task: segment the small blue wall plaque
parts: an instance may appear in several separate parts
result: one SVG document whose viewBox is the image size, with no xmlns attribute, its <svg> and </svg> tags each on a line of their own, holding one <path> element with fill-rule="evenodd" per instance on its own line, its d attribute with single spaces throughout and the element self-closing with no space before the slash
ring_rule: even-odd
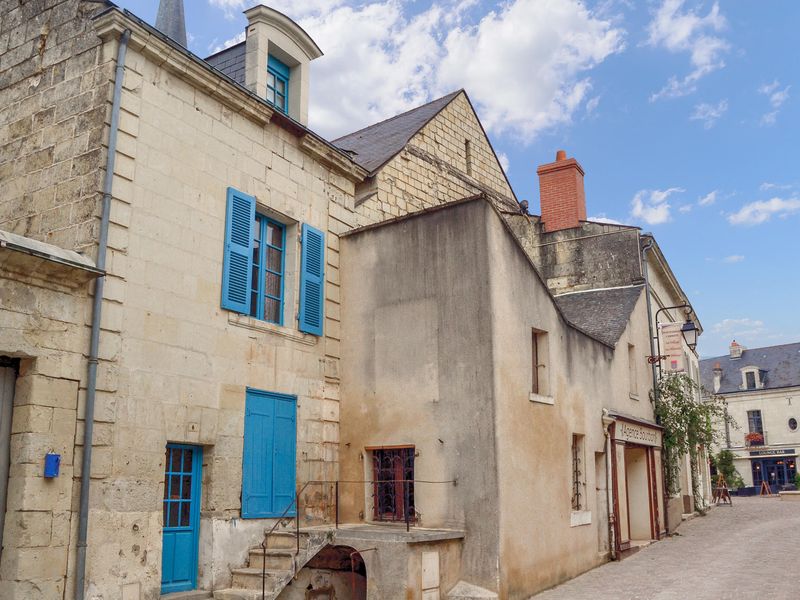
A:
<svg viewBox="0 0 800 600">
<path fill-rule="evenodd" d="M 49 453 L 45 455 L 44 478 L 54 478 L 59 476 L 61 459 L 61 455 L 58 454 Z"/>
</svg>

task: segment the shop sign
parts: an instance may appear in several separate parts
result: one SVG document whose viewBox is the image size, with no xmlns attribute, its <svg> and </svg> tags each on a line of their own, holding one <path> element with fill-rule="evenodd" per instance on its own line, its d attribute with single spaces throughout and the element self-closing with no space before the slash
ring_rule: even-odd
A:
<svg viewBox="0 0 800 600">
<path fill-rule="evenodd" d="M 624 421 L 617 421 L 615 429 L 615 439 L 633 443 L 651 446 L 661 446 L 661 433 L 659 430 L 647 427 L 642 425 L 629 423 Z"/>
<path fill-rule="evenodd" d="M 796 449 L 780 449 L 778 450 L 771 450 L 751 451 L 749 452 L 750 456 L 764 456 L 787 455 L 796 455 Z"/>
<path fill-rule="evenodd" d="M 676 373 L 685 372 L 686 368 L 683 349 L 682 323 L 667 323 L 659 324 L 661 335 L 661 341 L 663 348 L 662 352 L 665 357 L 663 369 L 668 373 Z"/>
</svg>

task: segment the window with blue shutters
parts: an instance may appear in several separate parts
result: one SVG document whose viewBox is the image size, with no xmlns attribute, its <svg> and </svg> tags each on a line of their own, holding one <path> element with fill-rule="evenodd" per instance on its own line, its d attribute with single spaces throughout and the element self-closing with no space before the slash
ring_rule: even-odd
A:
<svg viewBox="0 0 800 600">
<path fill-rule="evenodd" d="M 301 331 L 321 336 L 323 331 L 324 313 L 324 233 L 304 223 L 302 231 L 302 248 L 300 294 L 299 327 Z"/>
<path fill-rule="evenodd" d="M 282 112 L 288 113 L 289 90 L 290 70 L 288 66 L 269 54 L 268 59 L 267 94 L 267 100 L 278 109 Z"/>
</svg>

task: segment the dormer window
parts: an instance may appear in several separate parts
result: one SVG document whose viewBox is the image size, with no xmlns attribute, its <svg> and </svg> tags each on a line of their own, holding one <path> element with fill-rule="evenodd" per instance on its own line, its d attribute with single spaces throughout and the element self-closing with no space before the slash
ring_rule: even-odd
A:
<svg viewBox="0 0 800 600">
<path fill-rule="evenodd" d="M 746 390 L 754 390 L 763 388 L 763 384 L 761 380 L 761 373 L 758 367 L 746 367 L 741 369 L 742 375 L 742 382 L 741 389 Z"/>
<path fill-rule="evenodd" d="M 289 101 L 289 88 L 290 70 L 288 66 L 270 54 L 268 57 L 267 94 L 267 100 L 282 112 L 288 113 Z"/>
</svg>

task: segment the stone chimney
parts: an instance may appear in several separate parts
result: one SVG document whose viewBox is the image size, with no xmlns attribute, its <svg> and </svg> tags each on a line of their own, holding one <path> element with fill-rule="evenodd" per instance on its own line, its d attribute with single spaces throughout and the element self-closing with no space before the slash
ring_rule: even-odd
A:
<svg viewBox="0 0 800 600">
<path fill-rule="evenodd" d="M 187 48 L 187 41 L 184 10 L 183 0 L 160 0 L 156 22 L 157 29 L 183 46 Z"/>
<path fill-rule="evenodd" d="M 305 126 L 308 122 L 309 86 L 310 61 L 322 56 L 322 52 L 310 36 L 289 17 L 269 7 L 258 5 L 243 12 L 249 21 L 246 30 L 245 63 L 245 86 L 261 97 L 274 104 L 277 110 L 284 113 Z M 283 102 L 275 102 L 276 95 L 274 90 L 267 89 L 270 81 L 280 86 Z M 272 72 L 272 68 L 277 68 L 280 72 L 277 80 Z"/>
<path fill-rule="evenodd" d="M 579 227 L 581 222 L 587 220 L 584 186 L 584 171 L 578 162 L 573 158 L 567 158 L 565 150 L 558 150 L 555 162 L 538 166 L 537 173 L 539 177 L 541 214 L 545 232 L 550 232 Z"/>
<path fill-rule="evenodd" d="M 737 340 L 733 340 L 730 345 L 729 349 L 730 353 L 730 359 L 737 359 L 741 358 L 743 351 L 746 349 L 735 341 Z"/>
<path fill-rule="evenodd" d="M 723 371 L 719 362 L 715 362 L 713 370 L 713 383 L 714 393 L 718 393 L 721 386 L 721 380 Z"/>
</svg>

